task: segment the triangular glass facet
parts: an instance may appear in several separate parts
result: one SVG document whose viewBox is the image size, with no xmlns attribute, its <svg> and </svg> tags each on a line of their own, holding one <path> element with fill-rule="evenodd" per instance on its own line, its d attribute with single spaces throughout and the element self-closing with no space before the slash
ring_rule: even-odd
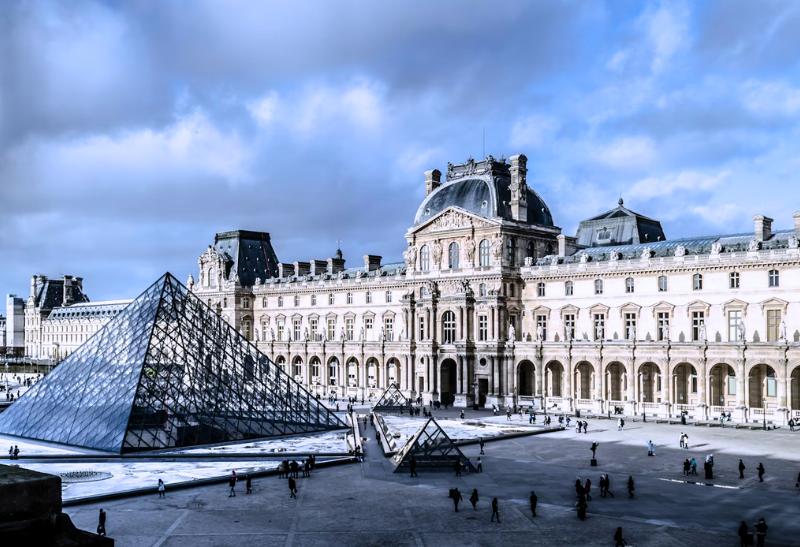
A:
<svg viewBox="0 0 800 547">
<path fill-rule="evenodd" d="M 374 406 L 372 411 L 381 412 L 398 412 L 409 411 L 411 404 L 410 400 L 401 393 L 397 384 L 392 382 L 384 392 Z"/>
<path fill-rule="evenodd" d="M 459 462 L 469 470 L 474 470 L 474 466 L 436 421 L 432 416 L 425 423 L 392 458 L 396 472 L 409 469 L 412 457 L 415 459 L 418 468 L 428 468 L 449 470 L 455 468 L 455 463 Z"/>
</svg>

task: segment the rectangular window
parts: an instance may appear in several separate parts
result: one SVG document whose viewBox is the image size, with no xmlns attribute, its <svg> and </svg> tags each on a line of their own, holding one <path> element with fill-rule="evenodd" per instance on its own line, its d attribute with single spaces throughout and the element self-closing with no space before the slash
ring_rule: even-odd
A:
<svg viewBox="0 0 800 547">
<path fill-rule="evenodd" d="M 658 291 L 661 292 L 666 292 L 668 288 L 668 284 L 667 277 L 665 276 L 659 276 L 658 279 Z"/>
<path fill-rule="evenodd" d="M 767 391 L 766 396 L 769 397 L 777 397 L 777 383 L 775 377 L 767 377 L 766 382 Z"/>
<path fill-rule="evenodd" d="M 372 302 L 372 296 L 370 291 L 367 291 L 366 294 L 366 302 L 367 304 L 371 304 Z"/>
<path fill-rule="evenodd" d="M 547 341 L 547 315 L 539 314 L 536 317 L 537 338 L 538 336 L 541 341 Z"/>
<path fill-rule="evenodd" d="M 704 334 L 704 327 L 705 315 L 703 311 L 692 311 L 692 341 L 700 341 Z"/>
<path fill-rule="evenodd" d="M 300 319 L 297 319 L 293 320 L 293 340 L 298 341 L 296 340 L 301 340 L 301 321 Z"/>
<path fill-rule="evenodd" d="M 309 332 L 311 339 L 312 340 L 316 340 L 318 339 L 317 335 L 318 325 L 318 319 L 314 318 L 313 318 L 309 320 Z"/>
<path fill-rule="evenodd" d="M 387 290 L 385 294 L 385 299 L 386 303 L 391 303 L 392 301 L 392 292 L 391 290 Z"/>
<path fill-rule="evenodd" d="M 691 376 L 691 393 L 697 393 L 698 389 L 698 379 L 696 375 L 692 375 L 694 376 Z"/>
<path fill-rule="evenodd" d="M 741 335 L 740 324 L 742 320 L 742 310 L 732 310 L 728 312 L 728 342 L 741 342 Z"/>
<path fill-rule="evenodd" d="M 478 320 L 478 324 L 479 328 L 478 337 L 479 341 L 488 341 L 488 315 L 479 315 Z"/>
<path fill-rule="evenodd" d="M 729 275 L 729 288 L 732 289 L 736 289 L 740 288 L 740 274 L 737 272 L 731 272 Z"/>
<path fill-rule="evenodd" d="M 540 281 L 537 285 L 537 296 L 540 297 L 545 297 L 545 283 L 541 282 Z"/>
<path fill-rule="evenodd" d="M 334 303 L 334 294 L 332 293 L 331 292 L 328 296 L 328 305 L 333 305 Z"/>
<path fill-rule="evenodd" d="M 737 381 L 735 376 L 727 376 L 727 389 L 728 395 L 735 396 L 737 393 Z"/>
<path fill-rule="evenodd" d="M 564 328 L 565 330 L 564 335 L 566 340 L 573 340 L 575 337 L 575 314 L 564 314 Z"/>
<path fill-rule="evenodd" d="M 778 270 L 770 270 L 768 273 L 768 281 L 769 287 L 773 288 L 775 287 L 779 287 L 780 275 Z"/>
<path fill-rule="evenodd" d="M 385 317 L 384 320 L 384 336 L 385 340 L 389 341 L 393 341 L 393 326 L 394 322 L 393 317 Z"/>
<path fill-rule="evenodd" d="M 365 317 L 364 320 L 364 327 L 366 332 L 368 333 L 372 331 L 373 329 L 373 318 L 371 317 Z"/>
<path fill-rule="evenodd" d="M 346 298 L 347 304 L 351 304 L 353 303 L 353 299 L 352 294 L 351 292 L 348 292 L 346 296 Z"/>
<path fill-rule="evenodd" d="M 634 340 L 636 336 L 636 321 L 637 323 L 636 313 L 624 313 L 625 331 L 625 338 L 628 340 Z"/>
<path fill-rule="evenodd" d="M 593 317 L 594 335 L 594 340 L 603 340 L 605 337 L 605 314 L 600 313 L 596 313 Z"/>
<path fill-rule="evenodd" d="M 335 318 L 327 318 L 327 340 L 335 340 L 335 334 L 336 336 L 335 330 L 336 322 Z"/>
<path fill-rule="evenodd" d="M 657 312 L 657 335 L 658 341 L 665 341 L 669 339 L 669 330 L 670 316 L 669 312 Z"/>
<path fill-rule="evenodd" d="M 354 320 L 351 316 L 345 319 L 345 335 L 347 340 L 351 342 L 354 338 Z"/>
<path fill-rule="evenodd" d="M 775 310 L 767 310 L 767 341 L 776 341 L 780 339 L 780 326 L 782 313 L 781 310 L 773 309 Z"/>
<path fill-rule="evenodd" d="M 285 325 L 283 320 L 277 322 L 277 337 L 278 341 L 284 341 L 284 337 Z"/>
<path fill-rule="evenodd" d="M 418 340 L 425 340 L 426 336 L 425 335 L 425 319 L 422 315 L 419 318 L 419 333 Z"/>
<path fill-rule="evenodd" d="M 572 296 L 574 291 L 573 281 L 568 281 L 566 282 L 565 283 L 565 296 Z"/>
</svg>

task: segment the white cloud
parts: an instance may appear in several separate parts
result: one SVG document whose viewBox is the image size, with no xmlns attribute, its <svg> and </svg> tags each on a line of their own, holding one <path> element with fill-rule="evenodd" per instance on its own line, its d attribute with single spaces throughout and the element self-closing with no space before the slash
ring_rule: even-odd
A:
<svg viewBox="0 0 800 547">
<path fill-rule="evenodd" d="M 730 230 L 730 226 L 739 222 L 743 217 L 747 217 L 748 212 L 738 205 L 730 203 L 724 203 L 722 204 L 700 205 L 689 208 L 691 213 L 709 224 Z"/>
<path fill-rule="evenodd" d="M 652 54 L 651 69 L 655 74 L 664 70 L 676 54 L 687 47 L 689 39 L 689 27 L 688 22 L 691 15 L 686 4 L 682 2 L 664 2 L 654 11 L 646 12 L 643 18 L 643 22 L 647 37 L 652 48 Z"/>
<path fill-rule="evenodd" d="M 615 140 L 608 144 L 596 147 L 593 153 L 595 160 L 615 168 L 630 168 L 643 167 L 651 164 L 656 157 L 656 152 L 655 147 L 651 139 L 647 137 L 624 137 Z"/>
<path fill-rule="evenodd" d="M 279 100 L 278 95 L 275 91 L 271 91 L 254 101 L 248 104 L 248 109 L 251 115 L 258 124 L 263 127 L 269 126 L 273 122 L 275 118 Z"/>
<path fill-rule="evenodd" d="M 358 79 L 342 87 L 319 85 L 309 88 L 287 112 L 283 122 L 298 133 L 310 136 L 328 127 L 335 127 L 343 123 L 361 130 L 374 131 L 382 128 L 384 117 L 383 85 L 363 79 Z"/>
<path fill-rule="evenodd" d="M 633 185 L 628 193 L 632 196 L 646 199 L 667 196 L 679 191 L 693 192 L 699 190 L 709 190 L 717 186 L 731 174 L 727 170 L 714 174 L 709 174 L 692 171 L 682 171 L 678 173 L 657 177 L 651 177 L 640 180 Z"/>
<path fill-rule="evenodd" d="M 766 82 L 754 80 L 748 80 L 742 87 L 742 100 L 746 108 L 757 114 L 770 115 L 793 115 L 800 112 L 800 89 L 791 86 L 783 82 L 777 81 Z"/>
<path fill-rule="evenodd" d="M 511 129 L 510 144 L 516 148 L 538 148 L 553 138 L 560 127 L 559 122 L 551 117 L 534 114 L 518 120 L 514 124 Z"/>
</svg>

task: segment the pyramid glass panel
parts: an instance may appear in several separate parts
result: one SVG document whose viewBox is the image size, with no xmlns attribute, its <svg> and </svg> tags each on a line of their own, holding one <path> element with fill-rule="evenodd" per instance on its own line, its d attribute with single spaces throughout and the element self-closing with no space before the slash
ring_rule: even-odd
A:
<svg viewBox="0 0 800 547">
<path fill-rule="evenodd" d="M 469 460 L 435 420 L 432 416 L 425 423 L 392 458 L 396 472 L 409 469 L 412 456 L 416 461 L 418 468 L 428 468 L 442 470 L 449 470 L 453 468 L 455 463 L 459 462 L 469 470 L 473 471 L 474 467 Z"/>
<path fill-rule="evenodd" d="M 373 408 L 374 411 L 389 412 L 397 412 L 402 413 L 409 410 L 412 402 L 401 393 L 397 384 L 393 383 L 392 382 L 379 399 Z"/>
<path fill-rule="evenodd" d="M 66 359 L 0 416 L 0 433 L 92 448 L 116 453 L 188 446 L 344 428 L 345 424 L 238 333 L 228 323 L 169 274 L 165 274 L 100 331 Z"/>
</svg>

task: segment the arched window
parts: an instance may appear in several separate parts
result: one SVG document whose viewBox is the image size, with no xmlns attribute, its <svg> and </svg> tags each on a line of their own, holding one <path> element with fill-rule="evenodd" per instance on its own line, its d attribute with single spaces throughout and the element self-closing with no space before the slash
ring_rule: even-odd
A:
<svg viewBox="0 0 800 547">
<path fill-rule="evenodd" d="M 515 266 L 516 250 L 516 238 L 512 237 L 508 237 L 506 240 L 506 257 L 508 266 L 513 267 Z"/>
<path fill-rule="evenodd" d="M 451 242 L 449 246 L 448 253 L 448 267 L 451 269 L 459 269 L 459 245 L 455 242 Z"/>
<path fill-rule="evenodd" d="M 596 295 L 604 294 L 603 293 L 603 280 L 601 279 L 596 279 L 594 282 L 594 291 Z"/>
<path fill-rule="evenodd" d="M 693 275 L 693 290 L 702 290 L 703 288 L 703 278 L 702 274 L 698 273 L 697 273 Z"/>
<path fill-rule="evenodd" d="M 545 284 L 544 282 L 541 282 L 537 283 L 537 296 L 540 297 L 544 297 L 545 295 Z"/>
<path fill-rule="evenodd" d="M 572 296 L 573 294 L 574 289 L 573 282 L 571 281 L 566 281 L 564 286 L 565 292 L 565 296 Z"/>
<path fill-rule="evenodd" d="M 420 271 L 426 272 L 430 270 L 430 251 L 428 245 L 423 245 L 420 250 L 419 260 L 420 264 Z"/>
<path fill-rule="evenodd" d="M 489 241 L 484 239 L 480 241 L 479 246 L 479 267 L 489 267 L 490 263 L 490 245 Z"/>
<path fill-rule="evenodd" d="M 442 327 L 443 343 L 450 344 L 455 342 L 456 334 L 456 321 L 455 314 L 451 311 L 447 311 L 443 314 L 442 321 Z"/>
<path fill-rule="evenodd" d="M 482 297 L 486 297 L 487 295 L 487 288 L 485 283 L 480 283 L 479 286 L 479 296 Z"/>
<path fill-rule="evenodd" d="M 625 292 L 628 293 L 633 293 L 634 291 L 634 279 L 631 277 L 629 277 L 625 279 Z"/>
</svg>

